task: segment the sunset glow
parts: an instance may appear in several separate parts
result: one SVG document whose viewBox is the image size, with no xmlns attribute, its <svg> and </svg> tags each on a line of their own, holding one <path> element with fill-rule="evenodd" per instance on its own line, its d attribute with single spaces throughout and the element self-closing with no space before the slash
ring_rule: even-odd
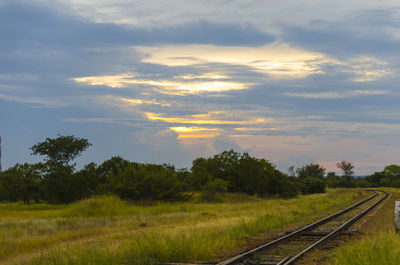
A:
<svg viewBox="0 0 400 265">
<path fill-rule="evenodd" d="M 241 125 L 256 124 L 260 124 L 268 122 L 268 119 L 262 118 L 257 118 L 250 120 L 246 121 L 224 120 L 206 119 L 202 119 L 201 117 L 194 115 L 190 117 L 163 117 L 159 114 L 153 113 L 145 113 L 146 117 L 150 120 L 155 120 L 162 121 L 168 123 L 192 124 L 199 124 L 222 125 Z"/>
<path fill-rule="evenodd" d="M 78 169 L 91 162 L 100 163 L 111 156 L 118 155 L 129 160 L 173 164 L 179 167 L 189 167 L 194 158 L 211 156 L 219 152 L 232 149 L 272 161 L 284 172 L 290 165 L 301 166 L 316 160 L 334 169 L 334 161 L 347 160 L 355 163 L 357 175 L 381 170 L 386 164 L 397 164 L 396 158 L 400 157 L 400 95 L 398 87 L 400 77 L 399 28 L 400 1 L 315 1 L 228 1 L 186 1 L 182 0 L 114 1 L 69 0 L 61 1 L 37 0 L 0 1 L 0 21 L 3 26 L 0 57 L 0 111 L 2 115 L 3 165 L 5 169 L 18 163 L 34 161 L 28 149 L 36 139 L 72 134 L 90 139 L 95 149 L 76 163 Z"/>
<path fill-rule="evenodd" d="M 150 56 L 142 60 L 147 63 L 160 64 L 170 66 L 187 66 L 208 63 L 218 63 L 242 65 L 250 67 L 255 71 L 261 72 L 275 77 L 286 78 L 304 77 L 316 73 L 321 73 L 319 65 L 325 62 L 326 58 L 321 54 L 306 51 L 292 48 L 286 45 L 278 44 L 273 44 L 259 48 L 239 47 L 225 47 L 206 45 L 171 46 L 161 47 L 142 47 L 138 50 Z"/>
<path fill-rule="evenodd" d="M 224 92 L 234 90 L 242 90 L 247 88 L 248 84 L 231 81 L 223 81 L 218 79 L 226 79 L 226 76 L 210 75 L 201 75 L 197 77 L 192 75 L 184 76 L 178 76 L 176 80 L 151 80 L 137 79 L 134 74 L 126 73 L 116 75 L 92 76 L 76 78 L 72 79 L 78 83 L 85 83 L 91 85 L 99 85 L 108 86 L 114 88 L 119 88 L 134 87 L 134 85 L 142 85 L 160 89 L 160 92 L 170 94 L 192 94 L 208 92 Z M 196 79 L 213 79 L 209 81 L 190 81 Z M 180 79 L 184 81 L 177 81 Z"/>
</svg>

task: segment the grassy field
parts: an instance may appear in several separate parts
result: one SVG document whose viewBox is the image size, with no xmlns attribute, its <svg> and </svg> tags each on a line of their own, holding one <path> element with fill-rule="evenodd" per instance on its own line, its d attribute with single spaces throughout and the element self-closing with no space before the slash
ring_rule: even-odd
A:
<svg viewBox="0 0 400 265">
<path fill-rule="evenodd" d="M 396 265 L 400 264 L 400 235 L 388 232 L 384 232 L 376 235 L 367 237 L 359 241 L 352 242 L 339 250 L 335 259 L 334 264 L 339 265 Z"/>
<path fill-rule="evenodd" d="M 374 220 L 368 223 L 368 227 L 365 229 L 361 229 L 364 235 L 363 236 L 344 245 L 335 251 L 333 259 L 327 264 L 344 265 L 396 265 L 400 264 L 400 234 L 396 234 L 394 230 L 394 200 L 400 200 L 400 189 L 386 188 L 384 190 L 388 191 L 393 195 L 374 218 Z"/>
<path fill-rule="evenodd" d="M 226 194 L 220 203 L 201 203 L 197 202 L 175 203 L 158 203 L 148 206 L 143 206 L 123 201 L 111 196 L 96 197 L 68 205 L 57 205 L 39 204 L 26 206 L 22 204 L 0 204 L 0 264 L 152 264 L 160 261 L 167 262 L 195 260 L 218 260 L 222 253 L 232 253 L 252 237 L 263 232 L 285 229 L 288 225 L 297 226 L 305 224 L 353 203 L 370 194 L 360 190 L 331 189 L 325 194 L 303 196 L 293 199 L 263 199 L 237 194 Z"/>
</svg>

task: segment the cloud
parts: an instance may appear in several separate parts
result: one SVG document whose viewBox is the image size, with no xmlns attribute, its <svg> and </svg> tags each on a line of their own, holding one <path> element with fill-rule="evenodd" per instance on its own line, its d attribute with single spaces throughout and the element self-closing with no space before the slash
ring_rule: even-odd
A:
<svg viewBox="0 0 400 265">
<path fill-rule="evenodd" d="M 388 67 L 388 63 L 371 57 L 364 56 L 360 57 L 352 58 L 347 65 L 351 68 L 348 70 L 344 70 L 344 72 L 348 72 L 354 74 L 353 80 L 357 82 L 368 82 L 377 80 L 382 78 L 388 75 L 393 75 L 394 71 Z"/>
<path fill-rule="evenodd" d="M 344 58 L 349 55 L 354 56 L 367 54 L 371 56 L 389 56 L 395 53 L 399 53 L 400 41 L 397 30 L 400 24 L 398 18 L 398 5 L 397 8 L 376 8 L 354 12 L 343 18 L 338 17 L 332 20 L 322 19 L 311 21 L 305 25 L 298 26 L 294 25 L 288 25 L 284 27 L 282 36 L 284 41 L 323 53 L 338 56 Z"/>
<path fill-rule="evenodd" d="M 205 0 L 193 1 L 179 0 L 169 1 L 157 0 L 137 1 L 115 0 L 99 0 L 95 2 L 88 0 L 31 0 L 39 3 L 57 7 L 64 12 L 80 16 L 98 23 L 115 23 L 130 26 L 144 26 L 149 27 L 157 25 L 180 24 L 185 24 L 194 20 L 204 19 L 229 23 L 240 21 L 248 21 L 262 28 L 274 28 L 278 22 L 287 24 L 302 25 L 312 20 L 321 19 L 333 20 L 339 17 L 346 17 L 357 11 L 386 7 L 393 10 L 400 5 L 395 1 L 377 2 L 373 0 L 354 0 L 350 2 L 345 0 L 338 0 L 334 2 L 315 0 L 302 1 L 294 0 L 288 0 L 283 2 L 271 1 L 226 0 L 210 1 Z"/>
<path fill-rule="evenodd" d="M 171 66 L 184 66 L 199 65 L 209 63 L 219 63 L 237 65 L 243 65 L 248 67 L 255 71 L 269 75 L 278 78 L 295 78 L 304 77 L 312 74 L 321 73 L 320 65 L 327 62 L 327 58 L 320 54 L 293 48 L 281 43 L 275 43 L 269 45 L 255 48 L 251 47 L 223 47 L 212 45 L 174 45 L 155 47 L 141 47 L 136 49 L 147 56 L 142 59 L 143 62 Z"/>
<path fill-rule="evenodd" d="M 136 50 L 145 55 L 141 61 L 147 63 L 163 65 L 174 67 L 185 66 L 201 67 L 216 63 L 228 65 L 239 65 L 244 66 L 253 71 L 264 74 L 272 78 L 279 79 L 294 79 L 305 78 L 312 75 L 318 75 L 333 74 L 336 72 L 350 74 L 350 80 L 354 82 L 372 82 L 390 75 L 393 75 L 395 71 L 390 67 L 386 61 L 369 56 L 364 55 L 344 58 L 342 59 L 323 54 L 295 48 L 283 43 L 275 43 L 260 47 L 224 47 L 212 45 L 174 45 L 150 47 L 137 47 Z"/>
<path fill-rule="evenodd" d="M 172 105 L 168 103 L 161 103 L 156 100 L 147 100 L 137 99 L 125 98 L 121 97 L 120 100 L 134 106 L 139 105 L 144 105 L 142 104 L 149 105 L 159 105 L 163 107 L 169 107 Z"/>
<path fill-rule="evenodd" d="M 270 119 L 263 118 L 261 117 L 253 118 L 249 120 L 236 120 L 216 119 L 224 113 L 218 112 L 214 113 L 209 111 L 209 113 L 192 115 L 184 117 L 164 117 L 160 114 L 152 113 L 145 113 L 146 117 L 150 120 L 157 121 L 162 121 L 168 123 L 179 124 L 212 125 L 241 125 L 258 124 L 267 123 Z"/>
<path fill-rule="evenodd" d="M 69 133 L 93 139 L 98 149 L 89 155 L 100 162 L 112 154 L 125 154 L 129 160 L 164 162 L 190 166 L 191 159 L 231 148 L 252 152 L 259 157 L 275 160 L 283 169 L 292 162 L 323 161 L 330 162 L 340 159 L 351 159 L 364 167 L 375 160 L 380 165 L 398 156 L 397 136 L 400 132 L 398 76 L 400 66 L 398 62 L 399 33 L 398 10 L 365 11 L 377 5 L 388 6 L 368 0 L 326 2 L 316 1 L 207 1 L 162 1 L 150 0 L 145 2 L 100 0 L 32 1 L 5 1 L 0 8 L 0 89 L 0 113 L 9 137 L 14 139 L 13 148 L 21 138 L 34 142 L 50 134 Z M 8 147 L 7 153 L 21 160 L 20 154 Z"/>
<path fill-rule="evenodd" d="M 341 93 L 339 92 L 333 92 L 311 93 L 294 93 L 288 92 L 282 93 L 287 96 L 303 98 L 320 99 L 336 99 L 353 97 L 360 96 L 366 96 L 383 95 L 388 93 L 388 91 L 380 90 L 356 90 L 352 91 L 345 91 Z"/>
<path fill-rule="evenodd" d="M 253 128 L 245 127 L 241 127 L 239 128 L 235 128 L 236 131 L 253 132 L 260 132 L 273 131 L 277 131 L 280 129 L 276 128 Z"/>
<path fill-rule="evenodd" d="M 0 29 L 3 33 L 0 37 L 1 46 L 8 50 L 25 47 L 29 44 L 37 47 L 41 45 L 47 45 L 54 48 L 64 47 L 70 49 L 101 47 L 108 47 L 112 45 L 149 45 L 174 43 L 197 43 L 229 46 L 232 45 L 241 45 L 260 46 L 274 41 L 274 36 L 259 30 L 249 24 L 231 23 L 220 23 L 208 21 L 193 21 L 189 23 L 148 28 L 142 27 L 127 27 L 111 23 L 97 23 L 74 16 L 64 14 L 55 8 L 26 2 L 22 3 L 18 2 L 7 3 L 0 8 Z"/>
<path fill-rule="evenodd" d="M 193 75 L 177 76 L 173 77 L 172 80 L 157 80 L 136 78 L 135 74 L 129 73 L 125 73 L 121 74 L 113 75 L 93 76 L 72 78 L 76 83 L 85 83 L 91 85 L 105 85 L 113 88 L 132 87 L 136 87 L 133 85 L 142 85 L 159 89 L 158 91 L 162 93 L 182 95 L 187 94 L 195 94 L 209 92 L 223 92 L 233 90 L 242 90 L 247 88 L 248 84 L 226 80 L 222 80 L 222 75 L 213 76 L 210 74 L 201 75 L 197 77 Z M 224 76 L 224 79 L 229 77 Z M 204 80 L 197 80 L 202 79 Z"/>
<path fill-rule="evenodd" d="M 15 96 L 3 94 L 0 93 L 0 99 L 3 100 L 19 103 L 29 104 L 37 106 L 56 108 L 68 106 L 71 103 L 68 103 L 69 100 L 65 98 L 64 99 L 58 98 L 53 98 L 35 97 Z"/>
<path fill-rule="evenodd" d="M 178 133 L 178 139 L 196 138 L 199 139 L 209 138 L 213 138 L 219 135 L 220 135 L 221 129 L 217 128 L 194 127 L 187 127 L 182 126 L 178 127 L 170 127 L 169 129 L 177 133 Z"/>
</svg>

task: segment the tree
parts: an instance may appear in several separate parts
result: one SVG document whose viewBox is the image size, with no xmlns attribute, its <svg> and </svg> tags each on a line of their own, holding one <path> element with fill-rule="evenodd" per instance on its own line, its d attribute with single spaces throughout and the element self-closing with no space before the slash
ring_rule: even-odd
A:
<svg viewBox="0 0 400 265">
<path fill-rule="evenodd" d="M 68 136 L 58 135 L 57 139 L 48 138 L 43 142 L 37 143 L 30 148 L 33 155 L 40 155 L 45 156 L 46 163 L 42 164 L 41 169 L 41 174 L 43 179 L 41 187 L 41 193 L 45 201 L 52 203 L 67 203 L 81 198 L 83 194 L 78 194 L 75 192 L 81 184 L 77 180 L 81 176 L 74 174 L 74 168 L 75 164 L 71 165 L 69 163 L 77 157 L 91 145 L 86 138 L 78 138 L 72 135 Z"/>
<path fill-rule="evenodd" d="M 354 170 L 354 167 L 352 163 L 351 162 L 343 161 L 342 161 L 337 163 L 337 167 L 341 169 L 344 173 L 345 176 L 352 176 L 354 173 L 353 168 Z"/>
<path fill-rule="evenodd" d="M 91 145 L 87 139 L 82 138 L 78 138 L 72 135 L 70 136 L 65 136 L 58 134 L 58 137 L 54 139 L 50 138 L 46 138 L 46 141 L 36 144 L 31 147 L 32 153 L 34 155 L 39 155 L 46 156 L 45 160 L 48 162 L 54 162 L 66 166 L 73 160 L 77 157 Z"/>
<path fill-rule="evenodd" d="M 325 172 L 325 168 L 322 167 L 318 164 L 310 163 L 312 164 L 308 164 L 302 167 L 297 169 L 296 171 L 299 179 L 301 179 L 309 177 L 321 179 L 323 179 Z"/>
<path fill-rule="evenodd" d="M 273 164 L 266 160 L 253 157 L 246 153 L 241 154 L 232 150 L 228 150 L 209 158 L 198 158 L 193 161 L 191 180 L 191 187 L 195 190 L 203 190 L 215 186 L 216 179 L 226 181 L 228 192 L 243 192 L 251 195 L 264 196 L 278 196 L 289 197 L 297 195 L 298 189 L 295 181 L 291 179 L 286 175 L 277 170 Z"/>
<path fill-rule="evenodd" d="M 297 169 L 296 171 L 299 185 L 300 185 L 302 193 L 304 194 L 319 193 L 323 193 L 325 192 L 326 182 L 324 178 L 324 175 L 326 170 L 318 164 L 311 163 Z"/>
<path fill-rule="evenodd" d="M 383 186 L 400 187 L 400 166 L 398 165 L 393 164 L 385 167 L 383 173 L 385 177 L 384 179 L 387 181 L 383 182 L 386 184 L 381 186 Z"/>
<path fill-rule="evenodd" d="M 119 171 L 116 175 L 108 175 L 108 190 L 123 199 L 136 200 L 166 200 L 170 201 L 187 199 L 187 196 L 183 192 L 183 183 L 178 180 L 177 175 L 173 167 L 166 165 L 147 164 L 135 163 L 130 162 L 124 169 Z"/>
<path fill-rule="evenodd" d="M 400 178 L 400 166 L 392 164 L 385 167 L 383 172 L 385 176 L 390 178 L 394 180 Z"/>
<path fill-rule="evenodd" d="M 293 165 L 289 167 L 288 170 L 289 176 L 293 178 L 296 176 L 295 167 L 294 165 Z"/>
<path fill-rule="evenodd" d="M 227 191 L 228 183 L 229 185 L 228 181 L 216 178 L 217 179 L 211 179 L 203 186 L 202 191 L 203 189 L 201 197 L 203 201 L 216 201 L 218 200 L 217 195 L 218 192 L 222 192 Z"/>
<path fill-rule="evenodd" d="M 340 180 L 339 176 L 337 176 L 335 172 L 328 172 L 327 175 L 326 179 L 327 185 L 328 187 L 335 188 L 340 186 Z"/>
<path fill-rule="evenodd" d="M 302 180 L 304 186 L 303 187 L 303 194 L 323 193 L 325 193 L 326 183 L 321 179 L 313 177 L 308 177 Z"/>
<path fill-rule="evenodd" d="M 366 177 L 366 179 L 373 187 L 377 187 L 380 186 L 381 180 L 386 177 L 385 176 L 384 172 L 376 172 Z"/>
<path fill-rule="evenodd" d="M 74 183 L 74 172 L 73 166 L 67 165 L 65 166 L 59 163 L 43 163 L 41 168 L 43 179 L 41 187 L 41 193 L 44 200 L 50 203 L 68 203 L 80 198 L 75 198 L 75 191 L 78 185 L 83 185 L 80 183 Z"/>
<path fill-rule="evenodd" d="M 351 187 L 352 185 L 352 175 L 354 174 L 354 170 L 353 172 L 354 167 L 352 163 L 347 161 L 343 161 L 337 163 L 337 167 L 341 169 L 342 170 L 344 174 L 345 184 L 346 187 Z"/>
<path fill-rule="evenodd" d="M 22 200 L 25 204 L 29 204 L 33 200 L 38 201 L 40 196 L 39 192 L 39 188 L 42 180 L 41 176 L 39 172 L 40 168 L 40 164 L 33 164 L 33 165 L 25 163 L 26 164 L 18 164 L 0 173 L 0 199 L 8 201 L 15 201 Z"/>
<path fill-rule="evenodd" d="M 99 167 L 99 173 L 101 177 L 104 177 L 108 175 L 117 175 L 119 171 L 123 170 L 124 168 L 128 166 L 129 162 L 129 161 L 124 159 L 119 156 L 113 156 L 108 160 L 104 161 Z"/>
</svg>

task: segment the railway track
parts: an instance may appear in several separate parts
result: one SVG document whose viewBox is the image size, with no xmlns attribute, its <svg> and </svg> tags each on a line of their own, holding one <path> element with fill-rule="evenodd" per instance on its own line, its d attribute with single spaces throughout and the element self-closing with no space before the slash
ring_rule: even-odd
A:
<svg viewBox="0 0 400 265">
<path fill-rule="evenodd" d="M 333 238 L 338 235 L 380 203 L 388 196 L 388 193 L 381 191 L 374 191 L 373 195 L 345 209 L 304 227 L 256 248 L 219 263 L 216 265 L 292 265 L 302 257 L 306 253 L 328 240 Z"/>
</svg>

